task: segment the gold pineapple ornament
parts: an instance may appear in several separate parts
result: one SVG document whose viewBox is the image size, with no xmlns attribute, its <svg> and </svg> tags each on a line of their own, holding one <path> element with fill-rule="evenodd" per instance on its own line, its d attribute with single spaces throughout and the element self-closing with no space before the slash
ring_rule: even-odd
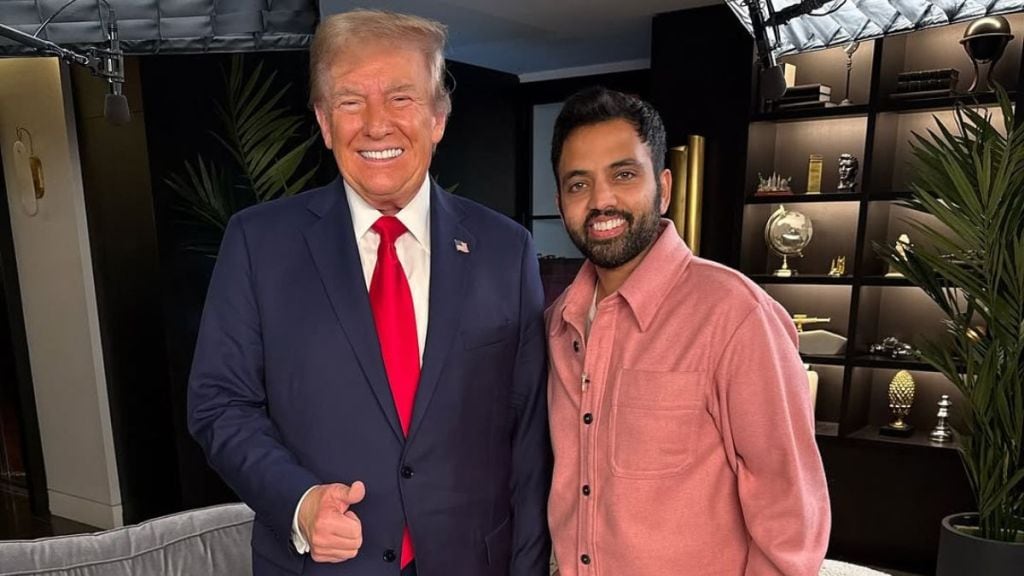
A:
<svg viewBox="0 0 1024 576">
<path fill-rule="evenodd" d="M 905 370 L 901 370 L 895 374 L 888 387 L 889 408 L 893 419 L 888 425 L 882 427 L 880 432 L 885 435 L 907 437 L 913 433 L 913 426 L 905 421 L 911 409 L 915 394 L 915 383 L 911 374 Z"/>
</svg>

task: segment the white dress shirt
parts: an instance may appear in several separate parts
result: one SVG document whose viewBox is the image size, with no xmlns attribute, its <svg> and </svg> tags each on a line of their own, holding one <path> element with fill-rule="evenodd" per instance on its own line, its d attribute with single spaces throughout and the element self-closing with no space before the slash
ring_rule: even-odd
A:
<svg viewBox="0 0 1024 576">
<path fill-rule="evenodd" d="M 413 199 L 395 215 L 408 230 L 395 241 L 396 252 L 410 287 L 416 324 L 420 363 L 422 367 L 428 322 L 430 269 L 430 181 L 427 177 Z M 346 201 L 349 205 L 353 227 L 366 286 L 369 291 L 376 263 L 380 237 L 371 227 L 383 215 L 371 206 L 345 182 Z M 309 552 L 309 545 L 298 527 L 298 514 L 305 496 L 309 493 L 308 489 L 299 502 L 293 515 L 292 540 L 295 549 L 301 554 Z"/>
</svg>

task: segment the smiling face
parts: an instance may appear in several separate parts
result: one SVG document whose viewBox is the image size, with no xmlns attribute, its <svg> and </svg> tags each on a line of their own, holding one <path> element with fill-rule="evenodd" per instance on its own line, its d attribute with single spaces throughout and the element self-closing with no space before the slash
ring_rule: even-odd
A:
<svg viewBox="0 0 1024 576">
<path fill-rule="evenodd" d="M 621 118 L 575 128 L 566 139 L 558 162 L 559 206 L 567 232 L 578 249 L 599 268 L 613 269 L 638 262 L 658 237 L 660 216 L 668 207 L 671 176 L 667 169 L 655 175 L 649 148 L 642 142 L 633 125 Z"/>
<path fill-rule="evenodd" d="M 370 43 L 348 49 L 335 58 L 326 81 L 326 96 L 314 107 L 325 145 L 332 151 L 344 179 L 370 205 L 385 213 L 395 213 L 413 198 L 426 177 L 434 148 L 444 135 L 446 115 L 435 106 L 429 69 L 424 53 L 411 47 Z"/>
</svg>

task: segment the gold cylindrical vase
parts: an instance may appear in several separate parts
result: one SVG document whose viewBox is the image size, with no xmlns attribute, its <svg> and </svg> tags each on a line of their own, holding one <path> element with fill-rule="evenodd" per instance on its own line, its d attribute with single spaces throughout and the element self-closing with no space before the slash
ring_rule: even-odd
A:
<svg viewBox="0 0 1024 576">
<path fill-rule="evenodd" d="M 678 232 L 694 254 L 699 254 L 700 244 L 702 200 L 704 166 L 705 138 L 698 135 L 690 135 L 686 146 L 673 147 L 669 151 L 669 167 L 672 173 L 672 188 L 668 216 L 674 223 Z"/>
</svg>

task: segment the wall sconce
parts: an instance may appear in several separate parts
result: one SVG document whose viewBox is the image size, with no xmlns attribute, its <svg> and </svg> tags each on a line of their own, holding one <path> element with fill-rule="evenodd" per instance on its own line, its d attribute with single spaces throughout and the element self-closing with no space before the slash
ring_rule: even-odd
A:
<svg viewBox="0 0 1024 576">
<path fill-rule="evenodd" d="M 32 134 L 26 129 L 19 126 L 16 130 L 17 139 L 13 145 L 17 185 L 22 208 L 27 216 L 35 216 L 38 212 L 38 200 L 44 196 L 45 190 L 45 185 L 42 161 L 35 155 Z"/>
</svg>

